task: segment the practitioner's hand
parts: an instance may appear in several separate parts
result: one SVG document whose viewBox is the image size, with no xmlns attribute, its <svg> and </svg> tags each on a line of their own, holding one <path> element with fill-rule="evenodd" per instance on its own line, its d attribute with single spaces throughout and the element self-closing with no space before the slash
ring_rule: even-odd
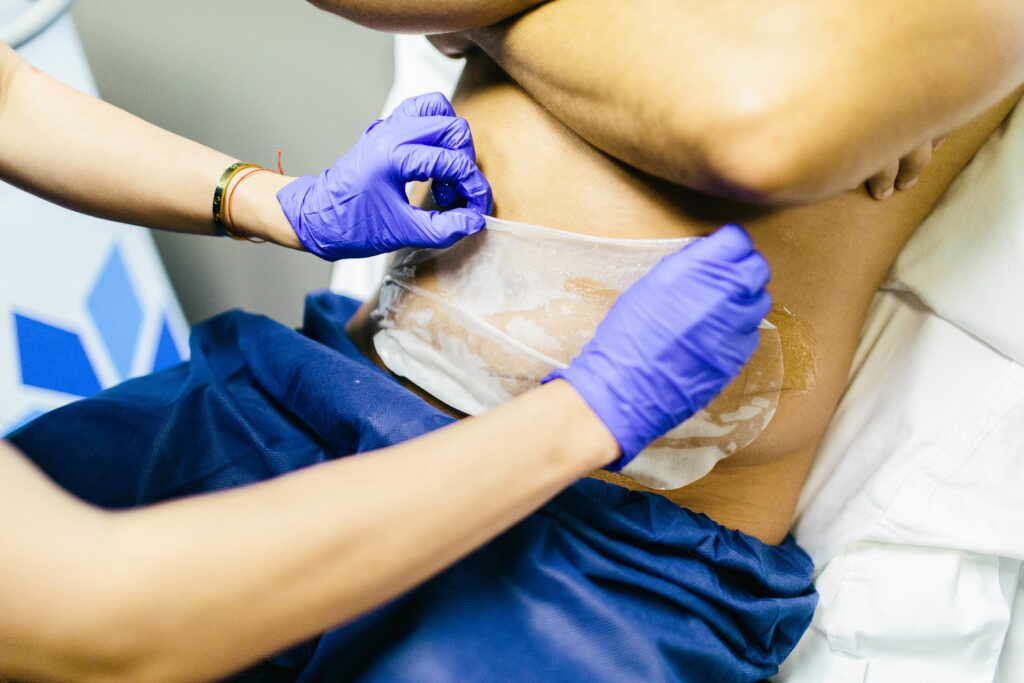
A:
<svg viewBox="0 0 1024 683">
<path fill-rule="evenodd" d="M 440 92 L 406 99 L 387 119 L 373 123 L 350 151 L 319 176 L 302 176 L 276 193 L 285 215 L 306 249 L 327 260 L 366 256 L 393 251 L 405 246 L 444 248 L 484 228 L 483 214 L 490 212 L 492 205 L 490 186 L 475 163 L 475 153 L 467 121 L 456 117 L 447 99 Z M 406 182 L 433 179 L 450 181 L 467 200 L 467 207 L 443 212 L 425 211 L 410 205 L 405 192 Z"/>
<path fill-rule="evenodd" d="M 764 288 L 770 277 L 768 264 L 754 248 L 746 232 L 736 226 L 725 226 L 710 236 L 669 255 L 619 297 L 592 338 L 566 370 L 555 370 L 544 382 L 561 377 L 569 381 L 614 435 L 622 450 L 622 457 L 607 468 L 619 470 L 648 444 L 707 405 L 739 373 L 759 344 L 758 324 L 771 308 L 771 298 Z"/>
</svg>

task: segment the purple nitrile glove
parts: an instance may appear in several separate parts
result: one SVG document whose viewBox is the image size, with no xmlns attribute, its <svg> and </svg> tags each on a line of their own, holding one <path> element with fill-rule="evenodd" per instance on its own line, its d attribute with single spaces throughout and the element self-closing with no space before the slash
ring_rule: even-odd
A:
<svg viewBox="0 0 1024 683">
<path fill-rule="evenodd" d="M 406 99 L 390 116 L 371 125 L 353 148 L 319 176 L 302 176 L 276 193 L 282 210 L 307 250 L 327 260 L 366 256 L 393 251 L 406 246 L 443 248 L 484 228 L 484 215 L 492 209 L 491 189 L 475 162 L 475 153 L 467 121 L 456 117 L 450 104 L 440 92 Z M 467 207 L 444 212 L 426 211 L 410 205 L 405 192 L 406 182 L 433 179 L 452 182 L 467 202 Z"/>
<path fill-rule="evenodd" d="M 543 382 L 559 378 L 568 380 L 615 436 L 623 456 L 606 468 L 617 472 L 650 443 L 706 406 L 740 372 L 759 344 L 758 324 L 771 309 L 771 298 L 764 288 L 771 276 L 767 262 L 754 248 L 748 234 L 738 226 L 728 225 L 662 259 L 649 273 L 621 294 L 590 340 L 567 368 L 553 371 Z"/>
</svg>

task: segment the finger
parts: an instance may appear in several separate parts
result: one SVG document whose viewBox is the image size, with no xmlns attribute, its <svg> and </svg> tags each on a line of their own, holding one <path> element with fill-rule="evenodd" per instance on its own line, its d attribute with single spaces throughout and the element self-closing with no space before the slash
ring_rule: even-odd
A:
<svg viewBox="0 0 1024 683">
<path fill-rule="evenodd" d="M 926 142 L 915 149 L 909 154 L 903 157 L 900 161 L 898 174 L 895 180 L 895 187 L 900 190 L 906 190 L 913 186 L 931 159 L 933 146 L 931 142 Z"/>
<path fill-rule="evenodd" d="M 690 337 L 682 339 L 680 345 L 688 352 L 706 364 L 730 376 L 735 376 L 749 360 L 759 344 L 760 336 L 756 327 L 749 331 L 741 332 L 730 329 L 727 333 L 696 338 Z M 716 393 L 723 388 L 719 387 Z"/>
<path fill-rule="evenodd" d="M 411 246 L 445 248 L 451 246 L 464 237 L 477 233 L 485 227 L 485 218 L 477 212 L 469 209 L 455 209 L 447 212 L 429 211 L 411 207 L 414 218 L 421 226 L 421 231 L 424 237 L 423 242 L 407 244 Z"/>
<path fill-rule="evenodd" d="M 938 138 L 937 138 L 932 141 L 932 151 L 938 150 L 942 146 L 945 141 L 947 136 L 944 135 Z"/>
<path fill-rule="evenodd" d="M 762 289 L 750 297 L 736 297 L 724 300 L 715 304 L 710 314 L 716 328 L 720 330 L 721 334 L 730 335 L 736 332 L 746 333 L 755 329 L 771 310 L 772 302 L 771 296 L 767 291 Z"/>
<path fill-rule="evenodd" d="M 450 149 L 463 151 L 469 154 L 470 158 L 476 160 L 475 149 L 469 124 L 464 118 L 456 117 L 452 117 L 448 125 L 442 129 L 440 133 L 432 144 Z"/>
<path fill-rule="evenodd" d="M 474 161 L 465 152 L 422 145 L 402 145 L 395 150 L 398 154 L 398 172 L 403 182 L 434 180 L 450 181 L 454 183 L 457 191 L 467 202 L 467 207 L 480 213 L 489 213 L 492 207 L 492 198 L 490 185 Z"/>
<path fill-rule="evenodd" d="M 889 197 L 894 192 L 894 184 L 899 171 L 899 161 L 895 161 L 875 175 L 868 179 L 867 184 L 868 190 L 872 197 L 879 200 Z"/>
<path fill-rule="evenodd" d="M 767 262 L 756 250 L 740 261 L 734 262 L 729 262 L 718 260 L 705 260 L 698 263 L 695 270 L 703 275 L 703 279 L 710 284 L 716 285 L 719 290 L 724 291 L 731 297 L 743 298 L 756 296 L 770 280 L 770 269 Z"/>
<path fill-rule="evenodd" d="M 765 319 L 772 309 L 773 301 L 770 293 L 766 290 L 762 290 L 754 296 L 746 298 L 737 304 L 742 307 L 742 313 L 736 318 L 742 322 L 737 328 L 742 332 L 748 332 L 758 327 L 761 321 Z"/>
<path fill-rule="evenodd" d="M 448 99 L 439 91 L 410 97 L 402 101 L 391 114 L 392 117 L 407 118 L 438 116 L 455 116 L 454 110 Z"/>
<path fill-rule="evenodd" d="M 750 360 L 760 343 L 760 334 L 755 327 L 748 331 L 738 333 L 727 340 L 727 344 L 737 365 L 733 371 L 736 375 Z"/>
<path fill-rule="evenodd" d="M 723 226 L 707 237 L 697 240 L 683 248 L 679 253 L 685 253 L 690 257 L 712 262 L 717 261 L 731 262 L 738 261 L 746 257 L 753 249 L 753 244 L 748 234 L 739 226 L 730 224 Z"/>
<path fill-rule="evenodd" d="M 760 253 L 754 251 L 740 261 L 727 265 L 724 277 L 738 287 L 741 297 L 755 297 L 770 281 L 770 266 Z"/>
<path fill-rule="evenodd" d="M 403 143 L 428 145 L 463 151 L 469 154 L 471 158 L 475 160 L 475 151 L 468 122 L 462 118 L 450 116 L 427 116 L 414 119 L 388 120 L 394 135 L 400 136 Z"/>
<path fill-rule="evenodd" d="M 438 246 L 443 247 L 450 246 L 460 239 L 481 231 L 485 226 L 485 219 L 479 212 L 469 209 L 456 209 L 446 212 L 433 212 L 430 217 L 431 223 L 437 233 L 446 237 Z"/>
</svg>

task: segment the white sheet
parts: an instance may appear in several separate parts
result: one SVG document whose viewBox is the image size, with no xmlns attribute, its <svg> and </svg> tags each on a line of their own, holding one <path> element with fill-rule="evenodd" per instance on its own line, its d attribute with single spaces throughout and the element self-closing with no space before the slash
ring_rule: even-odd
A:
<svg viewBox="0 0 1024 683">
<path fill-rule="evenodd" d="M 1024 363 L 1024 202 L 1024 107 L 1018 106 L 1008 121 L 978 153 L 905 247 L 892 270 L 888 286 L 912 290 L 938 314 L 1020 363 Z"/>
<path fill-rule="evenodd" d="M 822 600 L 812 626 L 778 678 L 788 681 L 1020 681 L 1024 680 L 1024 576 L 1020 567 L 1024 556 L 1024 402 L 1024 220 L 1024 108 L 1019 107 L 1006 125 L 981 149 L 903 251 L 889 277 L 888 291 L 877 294 L 853 367 L 851 381 L 826 434 L 800 500 L 795 535 L 815 560 Z"/>
<path fill-rule="evenodd" d="M 800 501 L 796 537 L 814 558 L 821 601 L 812 626 L 777 678 L 786 681 L 993 681 L 1000 667 L 1003 681 L 1024 681 L 1021 658 L 1004 645 L 1013 629 L 1019 642 L 1023 610 L 1013 605 L 1024 600 L 1021 566 L 1024 559 L 1024 498 L 1020 493 L 1024 472 L 1024 368 L 933 313 L 911 293 L 882 292 L 876 297 L 854 367 L 852 380 L 826 435 Z"/>
</svg>

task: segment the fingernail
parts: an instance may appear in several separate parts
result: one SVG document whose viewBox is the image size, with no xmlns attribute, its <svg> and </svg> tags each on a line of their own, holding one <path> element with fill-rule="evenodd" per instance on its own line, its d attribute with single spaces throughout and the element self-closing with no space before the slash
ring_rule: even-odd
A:
<svg viewBox="0 0 1024 683">
<path fill-rule="evenodd" d="M 897 185 L 900 190 L 906 190 L 912 187 L 917 183 L 918 179 L 916 177 L 904 182 Z"/>
<path fill-rule="evenodd" d="M 891 186 L 879 193 L 877 190 L 872 193 L 875 199 L 879 200 L 887 198 L 893 194 L 894 188 Z"/>
</svg>

